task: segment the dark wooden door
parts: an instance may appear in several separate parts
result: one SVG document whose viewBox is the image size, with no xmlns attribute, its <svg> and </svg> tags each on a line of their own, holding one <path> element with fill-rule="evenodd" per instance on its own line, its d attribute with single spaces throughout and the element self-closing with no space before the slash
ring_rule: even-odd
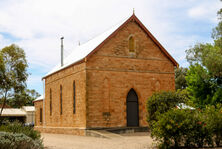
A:
<svg viewBox="0 0 222 149">
<path fill-rule="evenodd" d="M 130 127 L 134 127 L 139 126 L 139 117 L 138 110 L 139 112 L 138 107 L 138 97 L 135 91 L 133 90 L 135 89 L 131 89 L 128 94 L 127 97 L 127 126 Z"/>
</svg>

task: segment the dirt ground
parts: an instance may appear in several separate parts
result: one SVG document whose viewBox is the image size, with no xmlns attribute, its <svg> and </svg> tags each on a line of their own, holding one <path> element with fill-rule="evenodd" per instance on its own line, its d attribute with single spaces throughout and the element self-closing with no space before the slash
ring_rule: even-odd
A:
<svg viewBox="0 0 222 149">
<path fill-rule="evenodd" d="M 48 149 L 147 149 L 154 148 L 151 146 L 154 146 L 153 143 L 152 139 L 148 133 L 141 133 L 125 134 L 118 137 L 114 137 L 109 139 L 85 136 L 66 135 L 64 134 L 52 134 L 42 133 L 43 140 L 45 148 Z"/>
</svg>

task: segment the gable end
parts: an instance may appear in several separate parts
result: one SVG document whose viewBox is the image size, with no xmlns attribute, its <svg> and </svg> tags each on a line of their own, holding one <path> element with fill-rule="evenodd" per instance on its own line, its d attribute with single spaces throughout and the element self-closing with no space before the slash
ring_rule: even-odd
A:
<svg viewBox="0 0 222 149">
<path fill-rule="evenodd" d="M 160 49 L 168 59 L 172 62 L 174 66 L 179 67 L 179 65 L 176 61 L 167 51 L 160 43 L 142 23 L 135 15 L 134 13 L 130 18 L 126 21 L 117 29 L 109 36 L 100 44 L 91 52 L 86 56 L 86 60 L 87 59 L 98 50 L 110 39 L 117 34 L 118 31 L 120 30 L 130 22 L 132 21 L 138 24 L 142 29 L 151 39 Z"/>
</svg>

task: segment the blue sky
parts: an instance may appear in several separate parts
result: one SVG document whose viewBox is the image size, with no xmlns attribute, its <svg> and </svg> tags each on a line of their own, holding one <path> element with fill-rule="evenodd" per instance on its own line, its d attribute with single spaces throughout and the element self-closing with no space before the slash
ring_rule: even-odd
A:
<svg viewBox="0 0 222 149">
<path fill-rule="evenodd" d="M 17 44 L 25 50 L 29 66 L 28 71 L 30 74 L 27 84 L 29 89 L 34 89 L 42 94 L 43 90 L 41 78 L 57 64 L 60 62 L 60 37 L 64 36 L 65 55 L 66 57 L 79 42 L 83 43 L 103 32 L 132 14 L 134 7 L 136 15 L 151 32 L 177 61 L 182 66 L 187 67 L 188 65 L 185 59 L 185 50 L 197 43 L 212 42 L 211 35 L 212 30 L 217 24 L 217 11 L 222 7 L 222 3 L 218 0 L 131 0 L 114 0 L 110 1 L 98 0 L 42 0 L 0 0 L 0 49 L 13 43 Z"/>
</svg>

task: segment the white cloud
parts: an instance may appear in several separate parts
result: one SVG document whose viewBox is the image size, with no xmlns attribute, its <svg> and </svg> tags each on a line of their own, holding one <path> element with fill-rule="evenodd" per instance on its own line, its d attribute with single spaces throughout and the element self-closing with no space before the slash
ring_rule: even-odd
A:
<svg viewBox="0 0 222 149">
<path fill-rule="evenodd" d="M 184 35 L 181 28 L 182 23 L 195 19 L 215 21 L 217 11 L 221 5 L 220 1 L 204 0 L 120 0 L 114 0 L 110 1 L 98 0 L 46 0 L 16 0 L 18 1 L 9 0 L 5 1 L 0 1 L 0 48 L 13 42 L 15 42 L 25 50 L 30 67 L 37 66 L 45 73 L 58 63 L 60 58 L 60 37 L 64 35 L 65 51 L 66 56 L 79 42 L 84 43 L 85 42 L 114 25 L 123 19 L 131 15 L 134 7 L 138 17 L 144 24 L 165 47 L 177 61 L 184 63 L 185 50 L 188 46 L 192 45 L 197 41 L 201 42 L 206 40 L 199 36 L 191 35 Z M 9 38 L 4 36 L 1 32 L 7 33 L 20 40 L 15 41 Z M 35 76 L 35 73 L 30 77 Z M 39 76 L 34 78 L 40 78 Z"/>
<path fill-rule="evenodd" d="M 199 3 L 188 10 L 188 15 L 192 18 L 200 20 L 210 21 L 214 23 L 218 22 L 217 21 L 217 17 L 216 14 L 218 10 L 222 7 L 222 3 L 218 0 L 210 1 L 203 0 L 202 3 Z"/>
</svg>

